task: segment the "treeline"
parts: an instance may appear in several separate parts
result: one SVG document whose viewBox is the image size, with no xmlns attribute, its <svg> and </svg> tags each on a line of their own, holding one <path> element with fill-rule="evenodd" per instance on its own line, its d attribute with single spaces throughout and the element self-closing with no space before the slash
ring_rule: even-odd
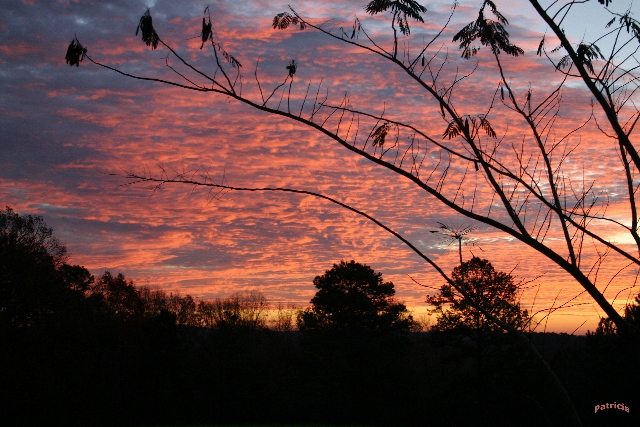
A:
<svg viewBox="0 0 640 427">
<path fill-rule="evenodd" d="M 74 266 L 87 278 L 82 293 L 85 299 L 93 302 L 94 307 L 99 307 L 107 313 L 128 322 L 162 318 L 177 325 L 210 328 L 269 328 L 280 331 L 293 330 L 296 326 L 295 318 L 298 311 L 294 306 L 277 305 L 273 307 L 260 291 L 244 291 L 236 292 L 225 298 L 217 298 L 210 300 L 196 300 L 189 294 L 183 296 L 179 293 L 168 293 L 161 289 L 155 289 L 145 286 L 136 286 L 132 280 L 127 281 L 124 275 L 120 273 L 114 277 L 108 270 L 96 280 L 82 267 Z"/>
<path fill-rule="evenodd" d="M 570 425 L 557 388 L 547 380 L 537 360 L 503 333 L 467 327 L 421 332 L 404 305 L 395 300 L 393 286 L 370 268 L 354 262 L 342 262 L 313 280 L 318 291 L 309 308 L 301 311 L 283 310 L 269 322 L 265 315 L 269 304 L 263 295 L 255 292 L 237 293 L 227 298 L 206 301 L 136 286 L 122 275 L 105 274 L 94 279 L 85 268 L 67 264 L 66 251 L 40 217 L 20 216 L 7 208 L 0 216 L 0 407 L 3 425 L 119 426 L 259 423 L 266 424 L 332 424 L 402 426 L 457 425 L 472 426 L 561 426 Z M 605 320 L 597 331 L 586 337 L 540 334 L 531 336 L 566 387 L 585 425 L 634 425 L 639 408 L 638 340 L 618 334 Z M 606 407 L 594 413 L 595 405 L 624 403 L 631 413 Z M 639 300 L 624 313 L 630 319 L 640 318 Z M 470 315 L 470 325 L 479 325 L 479 318 Z"/>
<path fill-rule="evenodd" d="M 247 327 L 267 327 L 266 313 L 270 306 L 264 295 L 258 292 L 240 292 L 223 299 L 197 301 L 189 295 L 183 296 L 143 286 L 136 286 L 121 273 L 114 277 L 109 270 L 96 279 L 85 267 L 70 264 L 66 249 L 53 234 L 53 230 L 46 225 L 41 217 L 17 214 L 7 207 L 0 215 L 0 329 L 34 328 L 47 323 L 77 320 L 74 316 L 101 316 L 127 322 L 142 322 L 160 318 L 177 325 L 207 327 L 224 327 L 229 325 Z M 278 305 L 276 316 L 271 323 L 275 329 L 291 329 L 295 324 L 293 310 Z"/>
</svg>

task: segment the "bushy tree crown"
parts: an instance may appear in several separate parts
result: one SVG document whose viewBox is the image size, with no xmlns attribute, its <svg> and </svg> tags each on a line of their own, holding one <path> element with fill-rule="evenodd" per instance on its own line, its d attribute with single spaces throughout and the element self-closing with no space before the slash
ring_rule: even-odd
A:
<svg viewBox="0 0 640 427">
<path fill-rule="evenodd" d="M 352 261 L 348 262 L 342 261 L 331 269 L 326 271 L 324 275 L 315 277 L 313 282 L 318 291 L 311 301 L 312 307 L 301 312 L 298 318 L 298 324 L 301 331 L 322 330 L 357 330 L 361 329 L 376 330 L 410 330 L 414 324 L 413 318 L 408 313 L 404 304 L 397 302 L 394 298 L 395 292 L 393 282 L 383 282 L 382 273 L 376 273 L 371 267 Z"/>
<path fill-rule="evenodd" d="M 529 316 L 527 310 L 522 310 L 517 300 L 518 287 L 513 281 L 513 277 L 509 274 L 495 270 L 489 261 L 474 256 L 472 259 L 455 268 L 452 273 L 452 280 L 462 288 L 463 280 L 468 295 L 491 314 L 506 323 L 518 329 L 523 329 L 529 324 Z M 439 295 L 427 297 L 427 302 L 434 307 L 433 311 L 440 315 L 432 330 L 439 331 L 447 331 L 456 330 L 461 332 L 477 330 L 490 331 L 497 331 L 501 330 L 496 324 L 488 320 L 484 314 L 480 313 L 466 300 L 456 294 L 454 288 L 450 284 L 446 284 L 441 287 Z"/>
</svg>

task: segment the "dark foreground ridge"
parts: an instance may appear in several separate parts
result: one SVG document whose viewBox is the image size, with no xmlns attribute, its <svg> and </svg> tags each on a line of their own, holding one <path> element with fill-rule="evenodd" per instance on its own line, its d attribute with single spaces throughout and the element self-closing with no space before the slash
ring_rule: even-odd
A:
<svg viewBox="0 0 640 427">
<path fill-rule="evenodd" d="M 564 425 L 566 419 L 558 400 L 526 352 L 499 335 L 485 349 L 482 372 L 478 372 L 473 343 L 421 333 L 377 335 L 319 334 L 311 338 L 296 331 L 280 332 L 269 330 L 203 328 L 174 325 L 172 317 L 159 317 L 133 325 L 98 317 L 71 324 L 51 324 L 33 330 L 3 331 L 0 355 L 1 394 L 3 425 L 156 425 L 266 423 L 319 423 L 373 425 L 471 425 L 518 426 Z M 638 370 L 625 368 L 636 351 L 623 344 L 602 350 L 586 337 L 570 337 L 563 334 L 538 334 L 532 339 L 547 354 L 559 376 L 563 379 L 585 425 L 631 425 L 640 404 L 637 391 Z M 631 412 L 593 408 L 611 402 L 622 402 Z"/>
</svg>

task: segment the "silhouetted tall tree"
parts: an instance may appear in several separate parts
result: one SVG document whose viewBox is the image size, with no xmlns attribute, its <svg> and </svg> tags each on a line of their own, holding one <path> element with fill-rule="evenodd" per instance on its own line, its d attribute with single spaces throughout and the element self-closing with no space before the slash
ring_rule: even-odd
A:
<svg viewBox="0 0 640 427">
<path fill-rule="evenodd" d="M 318 291 L 311 301 L 312 307 L 301 312 L 298 316 L 298 325 L 301 331 L 326 330 L 390 330 L 407 331 L 414 327 L 414 322 L 412 316 L 408 314 L 406 307 L 394 299 L 395 292 L 393 282 L 383 282 L 382 273 L 377 273 L 370 267 L 353 261 L 347 262 L 341 261 L 323 275 L 315 277 L 313 282 Z"/>
<path fill-rule="evenodd" d="M 84 267 L 67 265 L 67 250 L 53 234 L 53 230 L 47 226 L 42 217 L 29 215 L 19 215 L 8 207 L 0 213 L 0 325 L 14 327 L 23 327 L 39 325 L 56 314 L 63 314 L 70 303 L 84 297 L 83 293 L 94 279 Z"/>
<path fill-rule="evenodd" d="M 127 281 L 124 275 L 120 273 L 115 277 L 107 270 L 95 283 L 90 290 L 90 298 L 97 300 L 103 303 L 109 312 L 124 320 L 132 320 L 136 318 L 141 318 L 144 314 L 145 304 L 132 281 Z"/>
<path fill-rule="evenodd" d="M 513 281 L 513 277 L 509 274 L 495 270 L 489 261 L 474 256 L 472 259 L 455 268 L 451 276 L 455 283 L 461 284 L 464 280 L 469 297 L 488 312 L 505 323 L 519 330 L 524 330 L 529 323 L 529 316 L 527 310 L 522 310 L 518 302 L 518 287 Z M 480 331 L 490 332 L 503 331 L 500 327 L 490 320 L 473 306 L 449 284 L 443 284 L 437 296 L 427 296 L 427 301 L 439 315 L 437 322 L 432 328 L 437 331 L 456 331 L 476 334 Z"/>
<path fill-rule="evenodd" d="M 431 329 L 436 332 L 445 332 L 452 333 L 469 338 L 475 342 L 475 355 L 477 362 L 478 375 L 481 379 L 484 374 L 483 361 L 488 343 L 494 341 L 493 333 L 504 332 L 502 328 L 475 307 L 482 307 L 485 311 L 502 322 L 519 331 L 525 330 L 531 320 L 526 310 L 522 310 L 518 302 L 518 288 L 511 275 L 503 272 L 496 271 L 489 261 L 474 256 L 471 260 L 464 262 L 453 270 L 451 277 L 459 288 L 463 288 L 462 283 L 466 286 L 467 297 L 460 295 L 454 287 L 447 283 L 442 286 L 439 293 L 435 296 L 427 296 L 427 302 L 435 307 L 433 311 L 439 314 L 437 322 Z M 470 304 L 471 299 L 475 304 Z"/>
</svg>

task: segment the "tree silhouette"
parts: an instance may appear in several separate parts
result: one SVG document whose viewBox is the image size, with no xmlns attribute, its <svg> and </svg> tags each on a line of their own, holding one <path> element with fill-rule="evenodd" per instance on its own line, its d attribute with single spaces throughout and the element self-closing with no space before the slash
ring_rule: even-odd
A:
<svg viewBox="0 0 640 427">
<path fill-rule="evenodd" d="M 463 271 L 469 297 L 497 318 L 519 330 L 524 330 L 529 323 L 529 316 L 527 310 L 522 310 L 517 300 L 518 289 L 511 275 L 503 272 L 496 271 L 489 261 L 477 257 L 473 258 L 454 269 L 451 276 L 454 281 L 460 284 L 463 280 Z M 483 332 L 493 332 L 503 330 L 476 309 L 449 284 L 443 284 L 438 295 L 427 297 L 427 302 L 434 307 L 434 311 L 440 314 L 436 323 L 432 329 L 438 331 L 456 331 L 473 335 Z"/>
<path fill-rule="evenodd" d="M 610 318 L 601 318 L 596 329 L 593 333 L 589 332 L 586 334 L 598 337 L 610 337 L 618 335 L 626 335 L 625 331 L 618 330 L 615 323 Z M 630 304 L 626 304 L 623 314 L 623 318 L 629 323 L 634 325 L 638 328 L 640 328 L 640 293 L 635 296 L 634 301 Z"/>
<path fill-rule="evenodd" d="M 90 290 L 90 298 L 100 301 L 106 307 L 107 311 L 124 320 L 130 321 L 137 318 L 141 318 L 144 314 L 145 303 L 138 292 L 132 281 L 127 281 L 124 275 L 120 273 L 115 277 L 107 270 L 92 286 Z"/>
<path fill-rule="evenodd" d="M 353 261 L 348 262 L 342 261 L 331 269 L 326 271 L 324 275 L 315 277 L 313 282 L 318 291 L 311 301 L 312 307 L 301 312 L 298 317 L 298 326 L 301 331 L 333 330 L 338 331 L 369 330 L 390 331 L 390 330 L 407 331 L 414 327 L 413 317 L 409 315 L 405 306 L 394 299 L 395 292 L 393 282 L 383 282 L 382 273 L 377 273 L 367 265 L 360 264 Z"/>
<path fill-rule="evenodd" d="M 254 330 L 266 328 L 266 318 L 268 307 L 268 302 L 265 296 L 259 291 L 245 291 L 243 292 L 237 292 L 226 298 L 218 298 L 212 301 L 201 301 L 198 305 L 197 310 L 203 326 L 212 326 L 217 328 L 226 330 L 233 329 L 252 329 Z"/>
<path fill-rule="evenodd" d="M 56 315 L 65 314 L 65 310 L 73 302 L 84 296 L 83 292 L 94 279 L 84 267 L 66 265 L 68 251 L 53 234 L 53 230 L 47 226 L 42 217 L 29 215 L 19 215 L 8 207 L 0 213 L 0 326 L 23 327 L 40 325 Z"/>
<path fill-rule="evenodd" d="M 95 279 L 86 268 L 78 265 L 64 264 L 58 268 L 58 274 L 65 284 L 65 287 L 83 296 L 87 295 L 95 281 Z"/>
</svg>

